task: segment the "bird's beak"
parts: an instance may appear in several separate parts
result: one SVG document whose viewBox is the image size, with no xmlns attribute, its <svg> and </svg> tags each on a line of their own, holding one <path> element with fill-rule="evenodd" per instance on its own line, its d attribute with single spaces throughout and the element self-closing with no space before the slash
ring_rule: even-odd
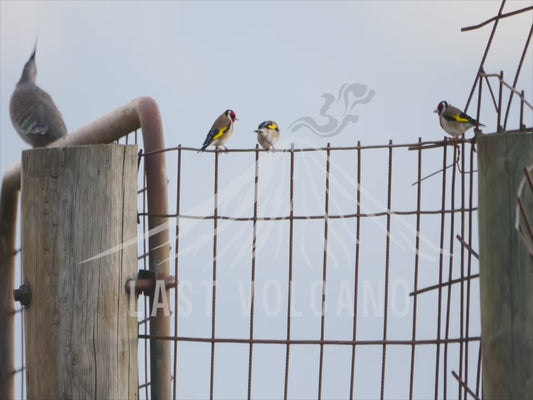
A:
<svg viewBox="0 0 533 400">
<path fill-rule="evenodd" d="M 257 129 L 257 130 L 252 131 L 256 133 L 261 133 L 261 131 Z"/>
<path fill-rule="evenodd" d="M 436 109 L 432 112 L 437 113 L 438 113 L 438 109 Z"/>
</svg>

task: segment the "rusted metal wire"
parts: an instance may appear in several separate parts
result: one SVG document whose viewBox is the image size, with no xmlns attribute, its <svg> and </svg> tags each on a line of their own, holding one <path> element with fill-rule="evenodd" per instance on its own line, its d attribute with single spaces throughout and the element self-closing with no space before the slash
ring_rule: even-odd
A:
<svg viewBox="0 0 533 400">
<path fill-rule="evenodd" d="M 441 195 L 441 208 L 440 231 L 439 249 L 444 249 L 445 243 L 445 232 L 446 214 L 445 214 L 447 195 L 446 197 L 447 170 L 446 166 L 447 162 L 447 147 L 443 147 L 443 153 L 442 157 L 443 167 Z M 441 326 L 442 320 L 441 315 L 442 311 L 442 296 L 443 284 L 444 262 L 444 252 L 440 250 L 439 259 L 439 270 L 438 285 L 436 285 L 436 289 L 438 289 L 438 301 L 437 340 L 440 340 L 441 334 Z M 435 385 L 434 398 L 439 399 L 440 357 L 440 345 L 436 345 L 435 378 Z M 419 290 L 419 294 L 423 292 Z"/>
<path fill-rule="evenodd" d="M 323 254 L 322 298 L 321 305 L 322 303 L 321 311 L 322 309 L 321 318 L 321 331 L 320 335 L 321 341 L 325 340 L 326 297 L 327 277 L 328 246 L 328 239 L 329 227 L 328 223 L 329 211 L 330 181 L 330 175 L 331 155 L 330 146 L 329 142 L 327 146 L 326 171 L 325 193 L 324 220 L 324 231 Z M 324 345 L 320 345 L 319 377 L 318 388 L 318 399 L 322 399 L 323 370 L 324 362 Z"/>
<path fill-rule="evenodd" d="M 471 258 L 476 254 L 472 249 L 473 233 L 474 229 L 473 224 L 473 213 L 467 213 L 468 219 L 467 227 L 468 231 L 468 242 L 471 243 L 462 247 L 468 251 L 467 258 L 467 266 L 466 277 L 463 273 L 461 277 L 466 284 L 466 303 L 465 326 L 465 338 L 470 335 L 471 289 L 471 279 L 464 279 L 472 275 L 473 259 Z M 474 198 L 474 173 L 469 173 L 469 179 L 466 190 L 468 190 L 469 196 L 468 202 L 469 206 L 473 206 Z M 468 387 L 469 369 L 468 363 L 469 351 L 469 345 L 467 341 L 465 344 L 465 361 L 464 365 L 465 367 L 464 380 L 466 387 Z M 474 172 L 474 149 L 473 145 L 470 149 L 470 161 L 469 170 Z M 466 390 L 463 397 L 466 399 Z"/>
<path fill-rule="evenodd" d="M 148 361 L 150 356 L 148 343 L 144 342 L 144 386 L 140 386 L 139 391 L 144 388 L 145 399 L 149 399 L 150 383 L 149 368 Z M 144 334 L 149 335 L 150 309 L 150 303 L 148 298 L 146 298 L 143 304 L 144 308 L 144 321 L 147 321 L 143 324 Z M 143 232 L 148 232 L 149 230 L 147 216 L 143 216 L 142 222 L 143 228 Z M 142 195 L 143 210 L 147 208 L 147 192 L 145 191 Z M 148 257 L 143 257 L 142 265 L 144 270 L 149 270 Z M 146 239 L 143 242 L 143 253 L 148 255 L 148 243 Z M 143 173 L 143 183 L 146 188 L 146 178 Z"/>
<path fill-rule="evenodd" d="M 333 214 L 328 216 L 328 220 L 344 219 L 371 218 L 392 215 L 404 216 L 421 214 L 422 215 L 452 214 L 463 211 L 468 212 L 477 211 L 477 206 L 471 209 L 458 207 L 444 210 L 395 210 L 370 213 L 359 213 Z M 195 220 L 211 220 L 215 219 L 239 222 L 251 222 L 255 219 L 252 217 L 235 217 L 223 215 L 207 215 L 207 216 L 183 214 L 178 215 L 173 213 L 167 214 L 154 214 L 140 212 L 139 216 L 151 216 L 175 218 Z M 325 220 L 323 213 L 318 215 L 307 215 L 281 216 L 257 217 L 257 221 L 274 221 L 307 220 Z M 147 255 L 141 255 L 139 258 L 145 257 Z"/>
<path fill-rule="evenodd" d="M 500 6 L 497 16 L 495 17 L 493 27 L 486 46 L 478 69 L 477 74 L 464 109 L 465 113 L 466 113 L 470 104 L 472 98 L 474 94 L 477 83 L 480 78 L 480 74 L 483 70 L 485 61 L 488 55 L 496 30 L 499 21 L 502 15 L 502 12 L 506 2 L 506 0 L 503 0 Z M 477 119 L 479 122 L 479 114 Z"/>
<path fill-rule="evenodd" d="M 459 375 L 454 371 L 452 371 L 452 375 L 456 378 L 460 385 L 460 387 L 464 389 L 465 393 L 465 399 L 467 398 L 467 394 L 470 394 L 474 399 L 479 400 L 475 392 L 472 391 L 468 386 L 466 382 L 462 381 Z"/>
<path fill-rule="evenodd" d="M 353 297 L 354 314 L 358 308 L 358 296 L 357 294 L 359 286 L 360 249 L 361 229 L 361 219 L 360 216 L 356 218 L 355 246 L 354 285 L 354 299 Z M 361 167 L 362 163 L 361 158 L 361 143 L 359 140 L 357 144 L 358 150 L 357 148 L 356 183 L 356 205 L 357 215 L 361 215 L 361 192 L 362 176 Z M 357 318 L 353 318 L 353 328 L 352 339 L 355 343 L 352 347 L 350 380 L 350 392 L 349 390 L 350 399 L 354 400 L 355 378 L 356 356 L 356 347 L 355 342 L 357 338 Z"/>
<path fill-rule="evenodd" d="M 249 335 L 250 339 L 248 369 L 248 385 L 247 392 L 248 400 L 251 400 L 252 386 L 253 354 L 254 325 L 255 313 L 255 297 L 256 293 L 255 289 L 256 273 L 257 241 L 258 202 L 259 198 L 258 192 L 259 176 L 259 145 L 256 144 L 255 151 L 254 191 L 253 222 L 252 255 L 250 285 L 250 331 Z"/>
<path fill-rule="evenodd" d="M 245 338 L 222 338 L 171 336 L 163 336 L 145 335 L 139 334 L 139 339 L 155 339 L 165 341 L 181 341 L 186 342 L 213 343 L 261 344 L 284 345 L 322 345 L 351 346 L 355 345 L 360 346 L 378 346 L 389 345 L 400 346 L 425 345 L 430 345 L 446 343 L 459 343 L 467 341 L 474 342 L 480 342 L 481 336 L 474 336 L 467 338 L 452 338 L 436 340 L 437 339 L 419 339 L 414 341 L 409 339 L 401 340 L 392 339 L 384 340 L 347 340 L 293 339 L 289 340 L 283 339 L 266 339 L 256 338 L 252 340 Z"/>
<path fill-rule="evenodd" d="M 501 85 L 500 90 L 500 96 L 502 92 L 502 87 L 504 86 L 517 96 L 520 98 L 521 102 L 533 110 L 533 105 L 526 100 L 525 96 L 524 91 L 519 91 L 511 85 L 504 80 L 503 70 L 500 74 L 488 73 L 481 72 L 480 76 L 487 78 L 497 78 Z M 499 104 L 495 109 L 496 111 L 501 110 L 501 100 L 499 100 L 498 103 Z"/>
<path fill-rule="evenodd" d="M 533 10 L 533 6 L 530 6 L 504 14 L 499 15 L 491 18 L 479 24 L 472 26 L 461 28 L 462 33 L 463 32 L 473 30 L 480 28 L 490 23 L 491 22 L 512 16 L 519 14 L 524 12 Z M 503 9 L 503 4 L 502 7 Z"/>
<path fill-rule="evenodd" d="M 476 259 L 479 259 L 479 255 L 469 244 L 464 241 L 460 235 L 457 235 L 456 237 L 457 239 L 465 249 L 471 253 Z"/>
<path fill-rule="evenodd" d="M 507 1 L 503 0 L 497 15 L 477 25 L 464 28 L 460 31 L 467 31 L 479 28 L 493 22 L 492 30 L 479 66 L 478 71 L 465 107 L 466 113 L 477 86 L 478 90 L 477 121 L 482 120 L 480 115 L 482 99 L 483 81 L 487 84 L 497 115 L 497 132 L 508 131 L 507 125 L 513 98 L 516 94 L 520 99 L 520 107 L 519 130 L 523 130 L 527 129 L 523 123 L 523 107 L 526 105 L 533 109 L 530 103 L 524 97 L 524 92 L 516 89 L 522 67 L 527 53 L 530 49 L 529 45 L 533 34 L 533 24 L 531 25 L 530 30 L 525 42 L 520 59 L 517 65 L 512 86 L 505 82 L 503 78 L 503 70 L 498 74 L 487 74 L 484 69 L 484 64 L 490 50 L 493 39 L 497 30 L 498 23 L 501 19 L 505 18 L 533 10 L 533 6 L 527 7 L 504 14 L 502 13 L 506 2 Z M 499 81 L 498 103 L 496 104 L 495 96 L 489 81 L 488 77 L 497 77 Z M 503 116 L 502 99 L 504 86 L 510 90 L 509 96 L 505 110 L 505 116 Z"/>
<path fill-rule="evenodd" d="M 389 141 L 388 162 L 387 187 L 387 206 L 386 229 L 385 256 L 384 287 L 385 285 L 384 296 L 383 338 L 383 342 L 387 341 L 388 329 L 388 306 L 389 288 L 390 254 L 391 221 L 391 215 L 390 211 L 392 207 L 392 171 L 393 155 L 392 140 Z M 383 400 L 385 397 L 385 384 L 386 362 L 386 354 L 387 348 L 384 343 L 382 350 L 381 384 L 380 397 Z"/>
<path fill-rule="evenodd" d="M 516 70 L 515 76 L 507 105 L 504 121 L 503 127 L 504 131 L 507 127 L 507 124 L 511 106 L 513 95 L 517 92 L 516 88 L 525 57 L 527 53 L 530 49 L 529 45 L 531 41 L 533 34 L 533 24 L 532 22 L 528 36 L 525 43 L 521 57 Z M 522 118 L 520 121 L 520 125 L 522 125 Z"/>
<path fill-rule="evenodd" d="M 362 145 L 360 141 L 356 146 L 330 146 L 329 151 L 346 151 L 378 149 L 399 148 L 412 148 L 416 149 L 416 147 L 422 145 L 426 148 L 431 148 L 428 146 L 435 145 L 436 148 L 445 145 L 450 145 L 449 140 L 441 140 L 437 141 L 424 141 L 422 144 L 418 143 L 398 143 L 379 145 L 381 144 L 367 145 Z M 295 152 L 299 153 L 323 151 L 328 151 L 328 146 L 323 147 L 319 146 L 317 147 L 296 148 L 282 149 L 277 149 L 269 152 L 278 153 L 288 153 Z M 142 156 L 148 156 L 161 153 L 174 151 L 178 151 L 178 146 L 174 147 L 169 147 L 164 149 L 145 152 Z M 223 150 L 223 154 L 238 153 L 249 153 L 254 149 L 246 148 L 232 148 L 234 149 Z M 189 151 L 197 153 L 200 149 L 196 147 L 179 146 L 180 149 L 184 151 Z M 220 150 L 205 149 L 203 153 L 211 153 L 220 152 Z M 456 143 L 460 143 L 463 141 L 468 142 L 472 139 L 458 139 Z M 266 153 L 269 151 L 262 149 L 257 150 L 262 153 Z"/>
<path fill-rule="evenodd" d="M 414 296 L 427 292 L 433 291 L 438 289 L 439 291 L 443 289 L 444 287 L 448 287 L 457 284 L 459 284 L 464 280 L 476 279 L 479 278 L 479 274 L 472 274 L 472 275 L 460 278 L 453 279 L 450 281 L 443 282 L 439 282 L 438 284 L 428 286 L 409 293 L 410 296 Z"/>
<path fill-rule="evenodd" d="M 476 383 L 476 397 L 480 397 L 483 398 L 483 395 L 480 396 L 481 375 L 482 363 L 482 350 L 481 341 L 479 345 L 478 356 L 477 364 Z"/>
<path fill-rule="evenodd" d="M 180 293 L 179 286 L 179 259 L 178 255 L 180 250 L 180 222 L 178 217 L 176 222 L 175 239 L 174 273 L 178 284 L 176 285 L 175 296 L 174 309 L 176 313 L 176 317 L 174 319 L 174 336 L 179 336 L 179 303 L 178 301 Z M 178 153 L 176 174 L 177 178 L 176 199 L 176 213 L 179 215 L 181 211 L 181 187 L 182 155 L 181 146 L 178 146 Z M 177 400 L 177 388 L 176 379 L 178 375 L 178 340 L 174 344 L 174 349 L 173 356 L 174 360 L 173 367 L 173 371 L 174 383 L 172 388 L 173 398 Z"/>
<path fill-rule="evenodd" d="M 289 199 L 290 203 L 289 207 L 289 249 L 288 272 L 287 320 L 286 335 L 286 353 L 285 362 L 284 385 L 284 399 L 288 399 L 290 362 L 290 346 L 292 327 L 292 300 L 294 257 L 294 195 L 294 182 L 295 160 L 294 144 L 291 144 L 290 155 L 290 190 Z"/>
<path fill-rule="evenodd" d="M 212 299 L 211 318 L 212 316 L 211 325 L 211 336 L 214 340 L 216 336 L 216 314 L 217 292 L 216 281 L 217 283 L 217 259 L 218 231 L 218 201 L 219 187 L 218 183 L 219 177 L 219 152 L 215 152 L 214 162 L 215 164 L 214 169 L 215 173 L 214 177 L 214 207 L 213 230 L 213 256 L 212 279 Z M 214 385 L 215 363 L 215 342 L 213 341 L 211 345 L 210 383 L 210 399 L 214 399 Z"/>
<path fill-rule="evenodd" d="M 455 226 L 454 215 L 450 219 L 450 239 L 448 263 L 448 281 L 452 282 L 454 253 L 453 237 Z M 451 285 L 448 285 L 445 321 L 445 339 L 448 340 L 450 333 L 451 296 Z M 456 175 L 456 165 L 455 162 L 452 168 L 451 189 L 451 207 L 455 207 Z M 444 353 L 443 366 L 445 372 L 448 370 L 448 344 L 445 340 L 444 347 Z M 447 398 L 447 373 L 444 373 L 443 376 L 443 398 Z M 458 149 L 454 146 L 454 159 L 456 159 Z"/>
<path fill-rule="evenodd" d="M 421 214 L 417 212 L 416 219 L 416 227 L 415 250 L 414 273 L 413 282 L 414 292 L 417 292 L 418 288 L 418 284 L 420 260 L 420 238 L 421 218 Z M 414 389 L 415 358 L 415 348 L 414 344 L 411 348 L 410 373 L 409 392 L 409 399 L 413 399 Z M 412 313 L 412 341 L 416 339 L 417 318 L 418 310 L 418 297 L 414 295 Z M 417 172 L 418 180 L 422 179 L 422 152 L 420 147 L 418 153 Z M 417 185 L 417 211 L 421 211 L 422 189 L 422 185 Z M 419 143 L 423 142 L 419 136 Z"/>
<path fill-rule="evenodd" d="M 460 286 L 460 338 L 464 338 L 465 324 L 464 311 L 465 299 L 465 279 L 464 281 L 465 273 L 465 253 L 463 248 L 461 248 L 460 255 L 460 275 L 461 279 Z M 460 344 L 459 359 L 459 376 L 463 377 L 463 368 L 466 361 L 463 343 Z M 466 203 L 466 175 L 461 173 L 461 207 L 464 207 Z M 460 225 L 461 227 L 461 236 L 464 237 L 467 228 L 465 224 L 465 212 L 461 211 L 460 215 L 461 221 Z M 466 172 L 465 157 L 461 157 L 461 170 Z M 459 384 L 458 389 L 458 398 L 460 399 L 462 395 L 462 388 Z M 463 143 L 461 146 L 461 154 L 465 155 L 465 147 Z M 481 78 L 478 82 L 482 83 Z M 478 101 L 478 108 L 480 104 Z M 479 93 L 481 93 L 480 89 Z"/>
</svg>

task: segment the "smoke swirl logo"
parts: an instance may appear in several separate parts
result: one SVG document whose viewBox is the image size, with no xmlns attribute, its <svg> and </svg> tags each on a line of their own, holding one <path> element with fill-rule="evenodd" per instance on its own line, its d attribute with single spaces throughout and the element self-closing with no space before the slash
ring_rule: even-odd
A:
<svg viewBox="0 0 533 400">
<path fill-rule="evenodd" d="M 332 93 L 325 93 L 321 96 L 324 100 L 323 104 L 319 112 L 320 116 L 326 118 L 326 122 L 321 124 L 314 118 L 310 116 L 305 116 L 297 119 L 289 126 L 290 132 L 295 132 L 301 129 L 307 129 L 319 136 L 324 137 L 330 137 L 339 134 L 348 124 L 358 122 L 359 116 L 354 113 L 355 106 L 359 104 L 366 104 L 370 102 L 375 94 L 375 90 L 368 90 L 366 85 L 358 83 L 345 83 L 340 88 L 337 97 Z"/>
</svg>

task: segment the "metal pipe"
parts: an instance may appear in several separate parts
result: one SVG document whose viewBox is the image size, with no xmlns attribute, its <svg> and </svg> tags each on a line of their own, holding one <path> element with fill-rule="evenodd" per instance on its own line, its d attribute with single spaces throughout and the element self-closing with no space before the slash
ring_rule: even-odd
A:
<svg viewBox="0 0 533 400">
<path fill-rule="evenodd" d="M 2 182 L 2 188 L 0 196 L 0 321 L 3 321 L 0 325 L 0 398 L 5 399 L 10 399 L 14 398 L 14 373 L 15 369 L 14 362 L 15 314 L 15 306 L 13 294 L 15 279 L 15 257 L 16 253 L 15 244 L 16 231 L 15 230 L 19 198 L 19 192 L 18 188 L 14 187 L 13 182 L 5 176 Z"/>
<path fill-rule="evenodd" d="M 0 398 L 12 398 L 14 381 L 14 304 L 12 294 L 15 270 L 15 254 L 16 220 L 22 163 L 18 162 L 9 168 L 3 177 L 0 200 L 0 291 L 2 298 L 0 306 L 0 318 L 3 322 L 0 326 L 0 380 Z M 110 143 L 139 128 L 142 128 L 144 148 L 147 154 L 164 148 L 164 138 L 160 113 L 156 101 L 149 97 L 140 97 L 70 134 L 52 143 L 47 147 L 59 147 L 105 143 Z M 145 168 L 148 186 L 148 208 L 153 215 L 168 215 L 168 202 L 165 152 L 148 155 L 145 160 Z M 153 399 L 165 399 L 170 397 L 170 348 L 168 342 L 151 340 L 151 393 Z M 150 237 L 150 269 L 156 272 L 156 279 L 165 279 L 169 274 L 169 233 L 168 228 Z M 151 335 L 170 335 L 170 316 L 164 316 L 162 310 L 158 310 L 157 315 L 151 319 Z M 149 217 L 149 225 L 150 229 L 167 222 L 167 217 Z"/>
</svg>

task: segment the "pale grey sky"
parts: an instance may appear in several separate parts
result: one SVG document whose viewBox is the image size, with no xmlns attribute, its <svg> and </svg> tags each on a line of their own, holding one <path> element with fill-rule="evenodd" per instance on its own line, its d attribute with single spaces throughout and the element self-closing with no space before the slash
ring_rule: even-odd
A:
<svg viewBox="0 0 533 400">
<path fill-rule="evenodd" d="M 496 14 L 501 2 L 497 1 L 73 1 L 0 1 L 0 174 L 16 161 L 27 146 L 15 133 L 9 117 L 9 99 L 38 34 L 37 62 L 39 86 L 51 94 L 61 111 L 69 133 L 140 96 L 151 96 L 160 104 L 167 146 L 200 146 L 215 117 L 229 107 L 240 117 L 228 148 L 254 148 L 256 140 L 252 132 L 263 119 L 277 120 L 283 133 L 278 148 L 322 146 L 331 141 L 332 145 L 385 144 L 391 139 L 398 143 L 441 139 L 444 134 L 433 111 L 441 99 L 463 109 L 492 26 L 461 34 L 460 28 L 484 21 Z M 305 115 L 325 124 L 318 114 L 327 92 L 337 96 L 344 84 L 359 83 L 374 93 L 366 104 L 357 104 L 353 110 L 359 119 L 332 137 L 322 138 L 305 129 L 290 132 L 289 125 Z M 511 83 L 531 20 L 531 13 L 502 21 L 485 66 L 488 73 L 503 70 Z M 210 277 L 210 238 L 198 239 L 212 227 L 184 222 L 182 229 L 190 235 L 184 238 L 182 265 L 191 264 L 206 266 L 191 276 L 193 304 L 204 304 L 206 289 L 197 283 Z M 195 195 L 184 199 L 183 208 L 193 214 L 210 213 L 212 161 L 192 153 L 183 156 L 194 173 L 184 179 L 184 185 L 199 186 Z M 241 187 L 252 175 L 251 164 L 233 155 L 223 158 L 226 166 L 242 165 L 243 177 L 233 187 L 225 176 L 227 191 L 221 195 L 221 213 L 249 215 L 252 192 Z M 236 359 L 217 375 L 216 387 L 220 398 L 242 397 L 245 393 L 237 383 L 239 374 L 246 374 L 247 352 L 220 349 L 216 360 Z M 315 279 L 321 279 L 321 268 L 312 268 L 304 256 L 321 261 L 321 248 L 312 246 L 315 240 L 303 237 L 295 244 L 308 250 L 296 260 L 304 273 L 296 299 L 311 315 L 313 303 L 306 298 Z M 181 398 L 204 398 L 208 392 L 206 365 L 200 361 L 180 370 Z M 377 154 L 365 170 L 376 172 L 365 184 L 366 205 L 373 211 L 383 210 L 383 154 Z M 338 375 L 326 370 L 328 397 L 346 397 L 345 379 L 347 356 L 334 349 L 328 361 L 340 366 Z M 316 389 L 305 382 L 315 377 L 316 370 L 303 353 L 292 387 L 295 399 L 315 397 Z M 275 239 L 263 243 L 264 257 L 258 261 L 267 266 L 270 254 L 286 259 L 286 230 L 266 226 L 262 233 Z M 379 394 L 379 382 L 373 382 L 381 362 L 380 354 L 368 351 L 367 371 L 359 372 L 358 380 L 368 380 L 373 388 L 360 388 L 360 398 L 371 398 Z M 282 374 L 276 354 L 283 359 L 282 349 L 258 351 L 257 373 Z M 410 189 L 394 200 L 411 208 L 415 193 L 410 187 L 414 171 L 406 158 L 406 175 L 397 166 L 396 186 Z M 275 167 L 286 168 L 287 158 L 264 158 L 265 191 L 276 189 Z M 277 318 L 258 318 L 256 332 L 284 337 L 283 313 Z M 181 323 L 183 336 L 205 335 L 211 319 L 201 311 L 193 323 Z M 229 337 L 246 332 L 248 319 L 239 312 L 235 320 L 218 328 L 220 335 Z M 518 86 L 530 101 L 533 97 L 532 58 L 527 57 Z M 274 398 L 280 396 L 280 387 L 257 378 L 255 393 L 257 398 Z M 359 331 L 362 338 L 378 337 L 381 329 L 379 316 L 371 316 Z M 180 352 L 184 360 L 205 360 L 209 347 L 191 345 Z M 353 264 L 341 239 L 336 241 L 331 265 Z M 392 399 L 405 392 L 404 368 L 387 386 Z M 305 337 L 310 328 L 316 329 L 317 318 L 304 318 L 295 321 L 295 336 Z M 343 179 L 343 165 L 339 160 L 338 196 L 338 209 L 345 207 L 347 178 Z M 313 189 L 315 180 L 323 181 L 323 176 L 308 176 L 302 166 L 298 193 Z M 319 202 L 297 203 L 299 214 L 320 214 L 323 210 L 323 197 Z M 349 318 L 331 323 L 331 330 L 346 339 L 350 334 Z M 495 117 L 489 107 L 483 107 L 481 119 L 489 133 L 495 131 Z M 406 336 L 411 323 L 402 324 L 402 312 L 390 322 L 398 336 Z M 236 308 L 242 306 L 239 291 L 225 293 L 222 285 L 219 294 Z M 285 265 L 270 269 L 264 280 L 286 279 Z M 436 237 L 426 238 L 427 265 L 434 263 Z M 264 214 L 286 214 L 287 204 L 262 205 Z M 397 218 L 401 230 L 412 236 L 413 220 Z M 367 241 L 384 234 L 379 226 L 366 226 Z M 242 192 L 242 207 L 237 211 L 230 206 L 236 190 Z M 322 153 L 302 163 L 310 169 L 325 160 Z M 531 1 L 508 1 L 507 11 L 529 6 Z M 243 269 L 223 269 L 219 279 L 229 279 Z M 418 397 L 432 396 L 432 382 L 429 388 L 417 388 Z M 440 167 L 441 160 L 426 160 L 429 172 Z M 251 236 L 249 230 L 238 228 L 237 240 Z M 343 103 L 337 101 L 330 110 L 338 117 Z M 362 262 L 381 257 L 370 249 Z M 269 196 L 285 199 L 286 187 Z M 378 290 L 372 274 L 368 275 L 369 289 Z M 331 234 L 342 238 L 342 223 Z M 170 193 L 175 193 L 174 170 L 171 176 Z M 399 251 L 397 257 L 411 257 L 413 252 Z M 532 113 L 526 113 L 526 125 L 532 126 Z M 169 168 L 175 169 L 175 157 L 169 156 Z M 317 184 L 317 196 L 323 196 L 323 188 Z M 475 117 L 475 101 L 468 112 Z M 342 268 L 333 268 L 342 280 Z M 316 241 L 323 237 L 320 224 Z M 353 242 L 353 231 L 344 233 Z M 249 257 L 247 248 L 238 256 Z M 397 293 L 403 294 L 400 279 Z M 196 183 L 207 180 L 205 188 Z M 402 297 L 396 304 L 401 311 Z"/>
<path fill-rule="evenodd" d="M 442 2 L 436 1 L 355 1 L 327 2 L 313 1 L 273 2 L 249 1 L 151 2 L 27 1 L 1 1 L 1 93 L 0 98 L 1 138 L 1 171 L 17 159 L 24 146 L 13 130 L 8 112 L 9 99 L 38 34 L 38 84 L 52 95 L 64 117 L 68 130 L 72 131 L 141 95 L 153 96 L 160 106 L 168 145 L 200 146 L 214 118 L 227 108 L 233 108 L 240 119 L 230 147 L 250 147 L 256 144 L 251 132 L 264 119 L 274 119 L 284 128 L 281 146 L 306 141 L 321 145 L 327 141 L 303 130 L 292 134 L 287 129 L 291 122 L 304 115 L 316 116 L 322 104 L 322 93 L 337 93 L 342 84 L 356 82 L 366 85 L 376 93 L 370 104 L 358 105 L 359 122 L 329 140 L 335 144 L 353 144 L 357 139 L 365 143 L 382 143 L 389 139 L 397 141 L 414 141 L 420 136 L 426 139 L 439 139 L 443 134 L 432 111 L 443 98 L 462 109 L 471 87 L 491 26 L 476 31 L 461 33 L 459 28 L 477 23 L 494 15 L 499 7 L 499 1 Z M 497 72 L 503 68 L 511 80 L 531 15 L 526 14 L 502 22 L 487 65 Z M 520 86 L 531 94 L 531 78 L 523 72 Z M 513 10 L 530 2 L 510 1 L 507 7 Z M 531 71 L 531 57 L 522 71 Z M 489 132 L 495 121 L 485 121 Z"/>
</svg>

